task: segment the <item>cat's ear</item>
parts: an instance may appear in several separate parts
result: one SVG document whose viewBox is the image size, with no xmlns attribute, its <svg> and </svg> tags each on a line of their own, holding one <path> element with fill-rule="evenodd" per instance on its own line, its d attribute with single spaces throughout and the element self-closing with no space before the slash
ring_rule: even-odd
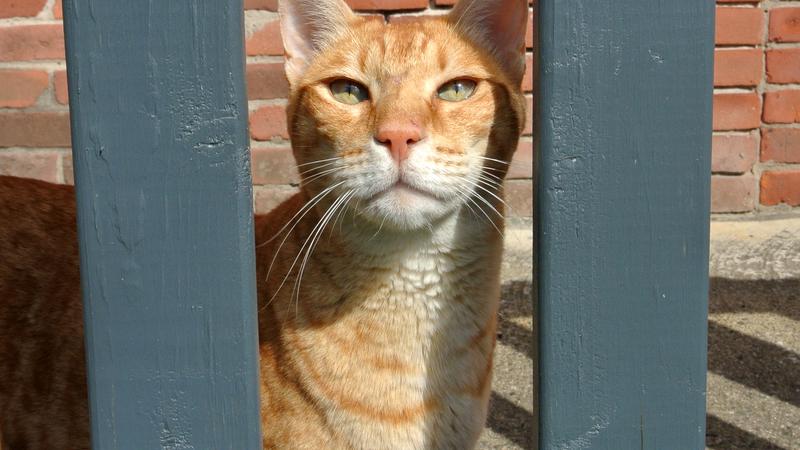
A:
<svg viewBox="0 0 800 450">
<path fill-rule="evenodd" d="M 307 66 L 319 51 L 323 49 L 332 40 L 346 32 L 348 25 L 356 16 L 343 0 L 279 0 L 279 12 L 282 38 L 286 54 L 286 61 L 285 68 L 287 77 L 292 86 L 301 77 Z"/>
<path fill-rule="evenodd" d="M 525 69 L 525 37 L 528 25 L 528 0 L 460 0 L 449 14 L 448 20 L 462 33 L 495 56 L 512 81 L 521 82 Z"/>
</svg>

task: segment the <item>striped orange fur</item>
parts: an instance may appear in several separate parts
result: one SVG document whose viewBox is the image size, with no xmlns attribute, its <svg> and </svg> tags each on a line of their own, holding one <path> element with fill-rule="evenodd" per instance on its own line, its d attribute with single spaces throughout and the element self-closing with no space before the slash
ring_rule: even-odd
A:
<svg viewBox="0 0 800 450">
<path fill-rule="evenodd" d="M 462 0 L 449 14 L 400 25 L 356 17 L 342 0 L 281 0 L 280 9 L 290 88 L 288 119 L 294 153 L 302 179 L 300 192 L 255 222 L 259 312 L 261 407 L 265 449 L 473 449 L 485 422 L 490 386 L 499 293 L 503 221 L 502 182 L 524 123 L 524 97 L 519 88 L 524 68 L 523 42 L 528 12 L 527 0 Z M 0 176 L 0 204 L 16 216 L 0 215 L 0 441 L 3 449 L 68 450 L 88 449 L 88 424 L 73 188 Z"/>
</svg>

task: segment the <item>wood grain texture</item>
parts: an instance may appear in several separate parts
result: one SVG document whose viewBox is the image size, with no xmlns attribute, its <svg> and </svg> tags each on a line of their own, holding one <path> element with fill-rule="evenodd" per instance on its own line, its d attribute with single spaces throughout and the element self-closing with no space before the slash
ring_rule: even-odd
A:
<svg viewBox="0 0 800 450">
<path fill-rule="evenodd" d="M 580 0 L 541 0 L 540 4 L 541 94 L 538 122 L 541 139 L 537 201 L 538 211 L 540 330 L 540 447 L 544 449 L 703 448 L 704 434 L 709 197 L 714 1 L 623 0 L 611 3 Z"/>
<path fill-rule="evenodd" d="M 78 216 L 93 449 L 186 448 L 253 449 L 261 446 L 259 413 L 252 203 L 243 64 L 242 1 L 104 2 L 73 0 L 64 2 L 64 12 Z"/>
</svg>

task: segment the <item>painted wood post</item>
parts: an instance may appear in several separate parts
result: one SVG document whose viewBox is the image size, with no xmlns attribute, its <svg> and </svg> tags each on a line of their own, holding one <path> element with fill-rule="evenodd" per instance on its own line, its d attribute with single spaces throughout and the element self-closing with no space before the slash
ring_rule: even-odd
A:
<svg viewBox="0 0 800 450">
<path fill-rule="evenodd" d="M 260 435 L 252 200 L 244 72 L 242 0 L 104 1 L 64 0 L 64 9 L 73 151 L 76 182 L 93 445 L 94 449 L 261 449 Z"/>
<path fill-rule="evenodd" d="M 539 0 L 540 67 L 538 208 L 540 367 L 540 449 L 704 449 L 710 159 L 714 30 L 714 0 Z"/>
</svg>

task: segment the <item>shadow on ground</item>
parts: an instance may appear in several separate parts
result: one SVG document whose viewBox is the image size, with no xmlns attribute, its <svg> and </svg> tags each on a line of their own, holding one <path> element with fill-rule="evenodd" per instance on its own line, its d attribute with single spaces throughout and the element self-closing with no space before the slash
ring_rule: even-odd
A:
<svg viewBox="0 0 800 450">
<path fill-rule="evenodd" d="M 706 446 L 714 450 L 800 450 L 800 364 L 800 338 L 800 279 L 751 281 L 714 278 L 710 281 L 708 353 L 709 387 Z M 537 352 L 534 343 L 534 315 L 533 288 L 530 281 L 515 281 L 504 284 L 502 293 L 495 376 L 486 436 L 481 439 L 480 449 L 534 449 L 537 428 L 535 380 Z"/>
<path fill-rule="evenodd" d="M 536 402 L 533 376 L 536 365 L 533 330 L 533 296 L 531 280 L 514 280 L 503 284 L 501 296 L 493 385 L 487 427 L 478 448 L 482 450 L 501 450 L 534 449 L 534 435 L 536 428 L 536 418 L 533 413 Z"/>
<path fill-rule="evenodd" d="M 710 283 L 708 354 L 709 381 L 716 377 L 737 389 L 716 394 L 709 383 L 709 414 L 707 418 L 707 447 L 716 450 L 756 449 L 762 450 L 800 449 L 800 441 L 796 440 L 794 423 L 800 423 L 800 355 L 794 352 L 799 348 L 797 324 L 800 319 L 800 280 L 736 280 L 713 278 Z M 762 404 L 754 404 L 755 398 Z"/>
</svg>

